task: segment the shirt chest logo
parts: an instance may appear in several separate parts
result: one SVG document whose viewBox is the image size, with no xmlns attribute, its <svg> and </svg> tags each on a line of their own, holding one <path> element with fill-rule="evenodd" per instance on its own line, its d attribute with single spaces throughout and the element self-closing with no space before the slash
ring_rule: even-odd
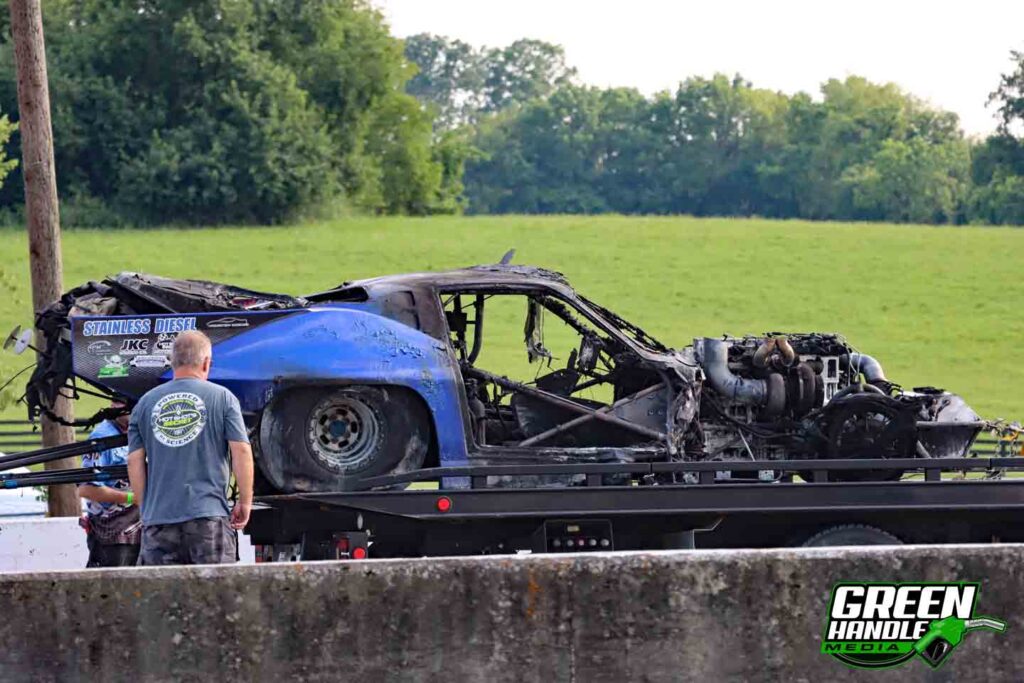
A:
<svg viewBox="0 0 1024 683">
<path fill-rule="evenodd" d="M 151 417 L 154 436 L 159 443 L 171 447 L 184 446 L 197 438 L 205 426 L 207 418 L 207 411 L 204 401 L 198 396 L 190 392 L 174 392 L 161 397 L 153 407 Z"/>
</svg>

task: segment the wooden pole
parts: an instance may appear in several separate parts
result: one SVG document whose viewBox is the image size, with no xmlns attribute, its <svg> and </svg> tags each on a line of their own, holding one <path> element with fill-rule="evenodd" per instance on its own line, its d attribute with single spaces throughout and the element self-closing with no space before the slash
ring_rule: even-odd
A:
<svg viewBox="0 0 1024 683">
<path fill-rule="evenodd" d="M 11 29 L 14 47 L 22 154 L 22 169 L 25 191 L 25 210 L 29 242 L 31 278 L 34 311 L 39 311 L 59 299 L 63 289 L 59 215 L 41 4 L 41 0 L 10 0 Z M 48 493 L 48 516 L 79 516 L 81 508 L 75 489 L 72 485 L 50 486 Z M 73 443 L 74 431 L 44 417 L 42 421 L 42 442 L 44 447 Z M 73 415 L 69 399 L 59 397 L 52 410 L 58 415 L 70 419 Z M 46 464 L 46 469 L 65 469 L 77 466 L 73 457 Z M 37 334 L 37 345 L 44 350 L 45 340 Z"/>
</svg>

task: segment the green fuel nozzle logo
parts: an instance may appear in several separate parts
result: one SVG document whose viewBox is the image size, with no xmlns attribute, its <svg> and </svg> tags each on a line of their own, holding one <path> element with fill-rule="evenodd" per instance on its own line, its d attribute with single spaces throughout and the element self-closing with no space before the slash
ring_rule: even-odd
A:
<svg viewBox="0 0 1024 683">
<path fill-rule="evenodd" d="M 965 633 L 975 630 L 988 630 L 1001 633 L 1006 630 L 1006 622 L 990 617 L 982 617 L 967 619 L 952 616 L 931 622 L 928 632 L 914 644 L 914 651 L 933 667 L 937 667 L 942 664 L 956 646 L 960 644 Z"/>
<path fill-rule="evenodd" d="M 936 583 L 865 583 L 843 582 L 833 586 L 821 651 L 851 667 L 875 669 L 890 668 L 901 665 L 918 656 L 933 668 L 941 666 L 970 631 L 1005 632 L 1005 621 L 989 616 L 975 616 L 974 611 L 980 589 L 978 582 Z"/>
</svg>

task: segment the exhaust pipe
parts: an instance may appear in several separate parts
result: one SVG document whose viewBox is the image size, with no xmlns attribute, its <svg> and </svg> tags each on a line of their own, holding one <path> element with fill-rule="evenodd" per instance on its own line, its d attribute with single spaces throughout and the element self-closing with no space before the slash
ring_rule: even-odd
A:
<svg viewBox="0 0 1024 683">
<path fill-rule="evenodd" d="M 786 336 L 776 336 L 765 340 L 756 351 L 752 359 L 753 365 L 758 368 L 765 368 L 768 364 L 768 360 L 774 351 L 778 351 L 781 358 L 782 364 L 786 367 L 792 366 L 796 358 L 796 354 Z"/>
</svg>

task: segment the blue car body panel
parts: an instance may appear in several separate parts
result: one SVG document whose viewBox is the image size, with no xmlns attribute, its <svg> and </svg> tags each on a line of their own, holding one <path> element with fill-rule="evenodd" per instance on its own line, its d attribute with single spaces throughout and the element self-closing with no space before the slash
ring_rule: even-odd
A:
<svg viewBox="0 0 1024 683">
<path fill-rule="evenodd" d="M 334 380 L 358 384 L 384 384 L 408 387 L 423 399 L 432 414 L 442 466 L 467 464 L 467 441 L 460 407 L 459 374 L 444 343 L 390 319 L 369 312 L 347 307 L 325 305 L 307 309 L 296 315 L 280 318 L 249 333 L 227 339 L 216 346 L 211 380 L 223 384 L 238 396 L 244 410 L 259 411 L 271 399 L 276 386 Z"/>
<path fill-rule="evenodd" d="M 341 303 L 318 304 L 305 309 L 265 312 L 208 313 L 111 317 L 72 317 L 75 374 L 134 398 L 172 376 L 168 368 L 148 372 L 129 367 L 130 355 L 118 360 L 128 373 L 122 377 L 98 376 L 98 363 L 85 350 L 96 342 L 113 351 L 131 339 L 136 346 L 145 343 L 148 352 L 157 344 L 157 328 L 171 326 L 204 330 L 214 342 L 214 360 L 209 379 L 230 389 L 238 398 L 244 412 L 259 413 L 279 391 L 289 386 L 329 383 L 394 385 L 409 388 L 423 400 L 432 416 L 441 466 L 459 466 L 468 464 L 467 436 L 461 406 L 460 376 L 457 365 L 444 342 L 378 313 L 372 301 L 365 304 Z M 87 322 L 120 320 L 136 324 L 123 326 L 132 331 L 111 335 L 83 334 L 100 328 Z M 226 319 L 235 327 L 223 329 L 212 326 Z"/>
</svg>

